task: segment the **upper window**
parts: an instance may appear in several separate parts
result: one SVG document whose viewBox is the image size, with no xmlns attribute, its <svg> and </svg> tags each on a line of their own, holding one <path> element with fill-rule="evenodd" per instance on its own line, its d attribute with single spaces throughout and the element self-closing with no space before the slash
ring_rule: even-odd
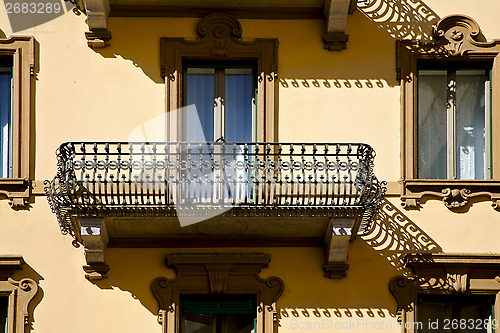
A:
<svg viewBox="0 0 500 333">
<path fill-rule="evenodd" d="M 196 113 L 185 112 L 183 122 L 184 141 L 206 141 L 210 142 L 222 139 L 229 142 L 249 142 L 254 141 L 255 121 L 255 101 L 256 97 L 255 80 L 255 71 L 253 67 L 244 63 L 229 64 L 231 63 L 217 64 L 192 63 L 185 65 L 184 73 L 184 105 L 196 105 Z"/>
<path fill-rule="evenodd" d="M 33 146 L 31 140 L 31 106 L 34 65 L 34 37 L 12 37 L 7 39 L 0 39 L 0 197 L 7 196 L 11 201 L 13 207 L 25 205 L 30 195 L 30 185 L 31 157 L 30 147 Z"/>
<path fill-rule="evenodd" d="M 491 88 L 489 68 L 481 67 L 450 66 L 446 68 L 427 64 L 419 66 L 418 75 L 418 110 L 417 114 L 418 132 L 418 179 L 491 179 L 490 150 L 491 145 L 490 122 L 490 92 Z"/>
<path fill-rule="evenodd" d="M 464 207 L 470 203 L 472 198 L 482 199 L 489 198 L 494 208 L 500 208 L 500 180 L 500 147 L 500 59 L 500 40 L 487 42 L 476 22 L 468 16 L 454 15 L 441 19 L 434 28 L 434 40 L 427 42 L 416 40 L 397 40 L 397 72 L 401 87 L 401 109 L 402 113 L 401 154 L 402 195 L 403 207 L 416 208 L 431 197 L 441 199 L 446 207 L 452 209 Z"/>
<path fill-rule="evenodd" d="M 161 42 L 161 74 L 165 79 L 168 141 L 215 141 L 220 138 L 228 142 L 276 142 L 277 116 L 277 60 L 278 40 L 270 38 L 242 39 L 242 27 L 237 19 L 228 14 L 214 13 L 201 19 L 197 27 L 198 39 L 192 40 L 175 37 L 162 37 Z M 188 109 L 186 113 L 176 112 L 184 106 L 194 105 L 198 114 L 194 114 Z"/>
</svg>

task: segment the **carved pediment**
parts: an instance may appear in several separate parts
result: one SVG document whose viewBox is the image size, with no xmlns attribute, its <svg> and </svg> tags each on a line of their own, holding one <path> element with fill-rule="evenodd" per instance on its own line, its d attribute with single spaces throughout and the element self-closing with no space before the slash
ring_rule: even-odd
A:
<svg viewBox="0 0 500 333">
<path fill-rule="evenodd" d="M 453 56 L 466 54 L 468 52 L 481 50 L 486 51 L 490 49 L 490 51 L 499 52 L 500 50 L 500 41 L 496 40 L 489 42 L 487 42 L 485 37 L 482 35 L 480 27 L 475 20 L 470 17 L 463 15 L 450 15 L 440 20 L 433 29 L 433 34 L 436 41 L 444 41 L 444 48 Z"/>
<path fill-rule="evenodd" d="M 260 271 L 269 265 L 271 255 L 260 253 L 174 253 L 166 256 L 165 260 L 167 267 L 175 269 L 177 277 L 173 279 L 162 277 L 156 278 L 151 285 L 153 293 L 158 301 L 161 310 L 168 310 L 172 304 L 178 304 L 180 294 L 184 293 L 204 295 L 211 294 L 257 294 L 257 301 L 270 306 L 281 296 L 284 288 L 283 281 L 277 277 L 272 277 L 264 279 L 259 276 Z"/>
<path fill-rule="evenodd" d="M 242 37 L 243 33 L 242 27 L 238 19 L 228 14 L 222 13 L 214 13 L 206 16 L 198 22 L 196 31 L 197 35 L 197 39 L 191 39 L 179 37 L 163 37 L 161 40 L 161 75 L 164 77 L 171 76 L 181 64 L 183 56 L 192 59 L 231 60 L 246 59 L 244 60 L 259 58 L 262 63 L 262 70 L 268 74 L 277 72 L 277 54 L 278 40 L 270 38 L 260 38 L 244 40 Z"/>
</svg>

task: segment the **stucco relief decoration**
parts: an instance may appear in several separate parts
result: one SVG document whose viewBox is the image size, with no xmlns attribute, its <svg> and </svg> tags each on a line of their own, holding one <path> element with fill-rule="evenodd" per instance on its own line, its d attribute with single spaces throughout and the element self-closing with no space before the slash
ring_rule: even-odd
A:
<svg viewBox="0 0 500 333">
<path fill-rule="evenodd" d="M 229 56 L 228 43 L 228 39 L 240 39 L 242 35 L 242 27 L 238 20 L 228 14 L 216 13 L 207 16 L 200 21 L 197 27 L 197 32 L 200 38 L 204 38 L 208 34 L 216 38 L 213 39 L 215 48 L 211 51 L 211 55 L 220 56 Z"/>
<path fill-rule="evenodd" d="M 482 35 L 479 25 L 470 17 L 463 15 L 454 15 L 452 16 L 448 16 L 439 21 L 433 30 L 433 35 L 436 40 L 440 40 L 444 39 L 447 43 L 443 47 L 453 56 L 463 55 L 473 48 L 476 47 L 494 46 L 496 42 L 488 43 Z"/>
</svg>

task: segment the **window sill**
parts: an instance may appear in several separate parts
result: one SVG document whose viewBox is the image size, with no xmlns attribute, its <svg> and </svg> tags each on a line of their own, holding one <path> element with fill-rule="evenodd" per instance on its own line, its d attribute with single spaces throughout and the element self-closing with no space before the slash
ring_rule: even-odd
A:
<svg viewBox="0 0 500 333">
<path fill-rule="evenodd" d="M 10 201 L 10 205 L 14 208 L 19 208 L 25 206 L 28 202 L 30 195 L 31 191 L 30 180 L 27 178 L 0 178 L 0 198 L 5 195 Z"/>
<path fill-rule="evenodd" d="M 480 200 L 488 199 L 492 201 L 492 207 L 498 211 L 500 208 L 500 180 L 439 180 L 417 179 L 407 179 L 402 182 L 402 193 L 401 198 L 403 207 L 407 209 L 417 209 L 429 199 L 441 199 L 444 205 L 451 210 L 467 206 L 471 204 L 471 199 Z"/>
</svg>

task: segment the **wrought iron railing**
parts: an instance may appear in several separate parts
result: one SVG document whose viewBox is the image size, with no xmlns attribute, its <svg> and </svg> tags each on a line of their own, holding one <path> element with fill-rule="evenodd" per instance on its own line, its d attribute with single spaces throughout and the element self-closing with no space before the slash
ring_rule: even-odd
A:
<svg viewBox="0 0 500 333">
<path fill-rule="evenodd" d="M 57 215 L 63 233 L 73 233 L 70 216 L 110 216 L 150 215 L 157 211 L 161 215 L 168 211 L 201 214 L 205 210 L 236 207 L 268 209 L 329 209 L 349 211 L 364 217 L 360 228 L 368 229 L 385 189 L 384 183 L 378 181 L 373 172 L 374 150 L 367 144 L 249 143 L 197 143 L 175 142 L 139 143 L 119 142 L 109 143 L 71 142 L 62 144 L 56 152 L 58 160 L 58 170 L 54 179 L 46 182 L 45 191 L 53 212 Z"/>
</svg>

